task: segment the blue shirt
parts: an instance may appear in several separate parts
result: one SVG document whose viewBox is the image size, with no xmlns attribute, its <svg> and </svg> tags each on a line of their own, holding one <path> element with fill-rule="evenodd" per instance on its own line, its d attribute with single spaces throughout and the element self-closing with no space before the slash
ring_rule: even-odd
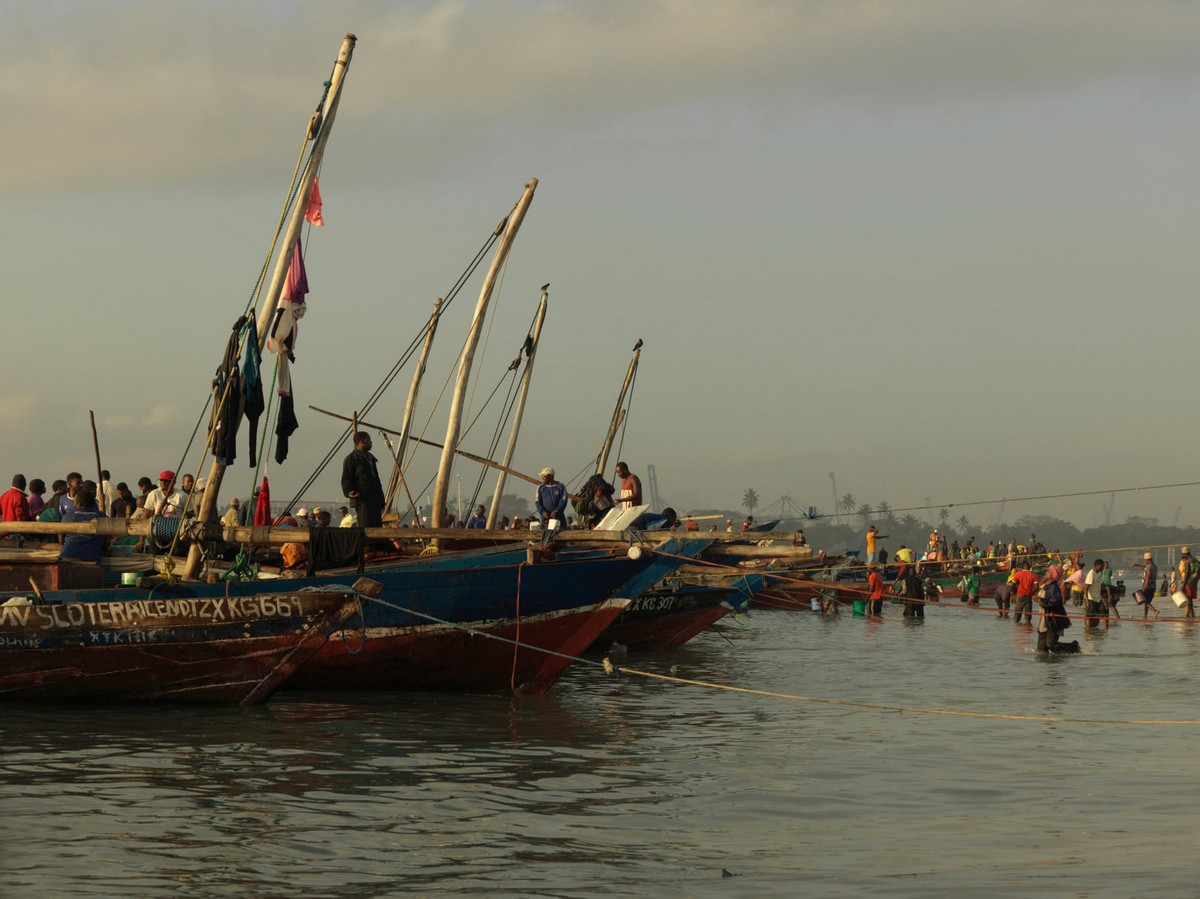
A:
<svg viewBox="0 0 1200 899">
<path fill-rule="evenodd" d="M 472 514 L 468 519 L 466 523 L 466 529 L 486 529 L 486 517 L 476 515 Z"/>
<path fill-rule="evenodd" d="M 84 561 L 99 562 L 103 547 L 103 538 L 97 535 L 69 534 L 65 536 L 60 552 L 60 558 L 74 558 Z M 63 522 L 83 522 L 92 521 L 99 517 L 105 517 L 98 509 L 80 510 L 73 508 L 61 518 Z"/>
<path fill-rule="evenodd" d="M 563 519 L 567 501 L 567 492 L 565 486 L 557 481 L 549 484 L 540 484 L 537 489 L 535 501 L 535 507 L 540 516 L 544 517 L 553 512 L 559 520 Z"/>
</svg>

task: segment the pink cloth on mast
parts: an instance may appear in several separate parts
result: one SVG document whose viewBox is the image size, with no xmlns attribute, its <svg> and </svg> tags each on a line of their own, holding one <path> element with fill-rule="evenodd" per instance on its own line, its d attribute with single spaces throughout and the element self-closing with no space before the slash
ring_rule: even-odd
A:
<svg viewBox="0 0 1200 899">
<path fill-rule="evenodd" d="M 313 186 L 308 203 L 306 208 L 305 219 L 319 229 L 324 226 L 324 221 L 322 211 L 322 200 L 319 188 L 319 179 L 314 178 Z"/>
</svg>

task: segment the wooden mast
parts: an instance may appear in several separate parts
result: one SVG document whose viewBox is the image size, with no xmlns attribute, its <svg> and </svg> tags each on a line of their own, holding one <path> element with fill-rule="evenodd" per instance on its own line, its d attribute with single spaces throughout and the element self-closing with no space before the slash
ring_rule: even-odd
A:
<svg viewBox="0 0 1200 899">
<path fill-rule="evenodd" d="M 431 521 L 436 526 L 442 526 L 442 511 L 446 504 L 452 466 L 460 432 L 464 401 L 475 351 L 479 340 L 492 290 L 510 250 L 513 241 L 531 201 L 538 182 L 535 178 L 530 180 L 514 209 L 496 230 L 504 229 L 493 260 L 484 280 L 470 330 L 460 358 L 460 366 L 451 405 L 447 430 L 435 485 Z"/>
<path fill-rule="evenodd" d="M 633 355 L 623 384 L 601 452 L 598 459 L 596 474 L 603 476 L 615 436 L 624 415 L 623 405 L 638 365 L 643 341 L 639 338 L 633 350 Z"/>
<path fill-rule="evenodd" d="M 531 334 L 531 343 L 522 378 L 514 411 L 514 417 L 509 440 L 502 462 L 505 468 L 509 467 L 514 454 L 538 345 L 548 303 L 548 284 L 543 286 L 539 304 Z M 506 479 L 507 473 L 502 468 L 498 474 L 491 504 L 487 513 L 486 529 L 493 530 L 497 517 L 497 513 Z"/>
<path fill-rule="evenodd" d="M 292 250 L 299 238 L 313 185 L 333 123 L 340 99 L 342 85 L 358 38 L 348 32 L 344 37 L 329 84 L 319 122 L 315 114 L 309 125 L 309 138 L 314 141 L 295 201 L 290 221 L 280 249 L 271 283 L 263 299 L 263 306 L 258 319 L 258 338 L 260 350 L 264 346 L 291 263 Z M 203 500 L 197 515 L 200 522 L 215 521 L 215 509 L 225 468 L 224 463 L 214 458 L 207 481 Z M 199 571 L 202 559 L 201 547 L 194 543 L 190 549 L 184 572 L 185 577 L 195 577 Z M 211 448 L 212 434 L 210 430 L 209 443 Z"/>
<path fill-rule="evenodd" d="M 388 486 L 385 502 L 385 509 L 394 511 L 395 496 L 403 476 L 403 468 L 418 397 L 420 384 L 427 365 L 427 361 L 440 319 L 440 312 L 443 301 L 439 296 L 434 302 L 421 355 L 415 370 L 406 402 L 405 411 L 400 430 L 396 458 L 396 466 Z"/>
</svg>

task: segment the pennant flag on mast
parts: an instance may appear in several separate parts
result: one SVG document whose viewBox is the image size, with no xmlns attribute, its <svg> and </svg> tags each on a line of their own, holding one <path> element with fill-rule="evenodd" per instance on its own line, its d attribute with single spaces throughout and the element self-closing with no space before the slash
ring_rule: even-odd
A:
<svg viewBox="0 0 1200 899">
<path fill-rule="evenodd" d="M 317 228 L 321 228 L 325 225 L 322 213 L 322 200 L 319 188 L 319 179 L 315 177 L 305 213 L 305 219 Z"/>
</svg>

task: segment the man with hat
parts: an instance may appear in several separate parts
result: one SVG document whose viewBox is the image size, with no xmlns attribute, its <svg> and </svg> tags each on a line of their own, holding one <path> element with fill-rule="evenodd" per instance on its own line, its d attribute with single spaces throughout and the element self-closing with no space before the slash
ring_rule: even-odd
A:
<svg viewBox="0 0 1200 899">
<path fill-rule="evenodd" d="M 1140 590 L 1142 597 L 1140 603 L 1143 607 L 1143 618 L 1147 618 L 1150 611 L 1154 611 L 1154 617 L 1157 618 L 1159 613 L 1152 603 L 1156 591 L 1158 570 L 1151 552 L 1147 551 L 1143 555 L 1143 563 L 1133 563 L 1132 567 L 1143 569 L 1143 578 Z"/>
<path fill-rule="evenodd" d="M 1197 595 L 1197 584 L 1200 580 L 1200 563 L 1191 554 L 1188 546 L 1181 546 L 1181 557 L 1176 574 L 1178 589 L 1182 591 L 1186 597 L 1185 618 L 1195 618 L 1194 601 Z"/>
<path fill-rule="evenodd" d="M 565 522 L 565 510 L 567 503 L 567 492 L 564 485 L 556 481 L 554 468 L 546 467 L 539 472 L 541 480 L 535 495 L 535 509 L 544 523 L 553 520 L 558 521 L 560 528 Z"/>
<path fill-rule="evenodd" d="M 185 499 L 184 495 L 175 489 L 175 473 L 170 470 L 163 470 L 159 476 L 159 486 L 149 492 L 146 498 L 143 510 L 144 517 L 148 518 L 159 517 L 180 517 Z"/>
<path fill-rule="evenodd" d="M 0 497 L 0 518 L 6 522 L 26 521 L 33 520 L 26 493 L 27 482 L 23 474 L 13 475 L 11 488 Z"/>
<path fill-rule="evenodd" d="M 237 496 L 230 498 L 228 510 L 221 516 L 221 523 L 226 527 L 237 527 L 240 523 L 239 517 L 240 507 L 240 500 Z"/>
</svg>

